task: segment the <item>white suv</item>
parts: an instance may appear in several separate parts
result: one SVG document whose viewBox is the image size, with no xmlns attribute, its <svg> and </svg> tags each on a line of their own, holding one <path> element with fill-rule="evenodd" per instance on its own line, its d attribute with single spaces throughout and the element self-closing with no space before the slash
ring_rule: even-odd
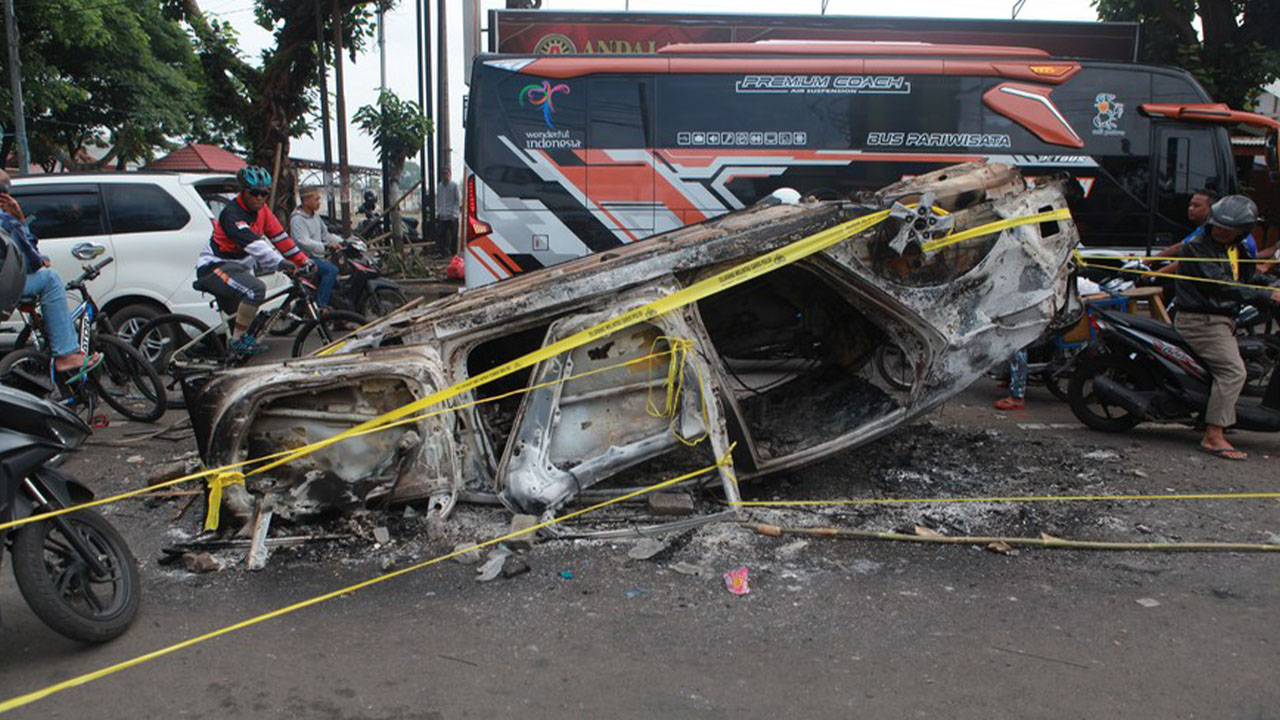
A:
<svg viewBox="0 0 1280 720">
<path fill-rule="evenodd" d="M 208 298 L 192 288 L 196 258 L 210 240 L 215 215 L 237 192 L 234 175 L 126 172 L 85 174 L 54 174 L 14 178 L 12 193 L 30 222 L 42 253 L 52 259 L 53 267 L 68 281 L 82 274 L 81 265 L 110 256 L 115 259 L 89 287 L 94 299 L 112 319 L 120 334 L 128 338 L 148 320 L 165 312 L 187 313 L 214 325 L 220 321 Z"/>
</svg>

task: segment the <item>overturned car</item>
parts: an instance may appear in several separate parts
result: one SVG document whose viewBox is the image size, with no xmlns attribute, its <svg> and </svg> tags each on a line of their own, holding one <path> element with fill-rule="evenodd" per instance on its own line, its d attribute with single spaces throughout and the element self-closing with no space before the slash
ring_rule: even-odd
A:
<svg viewBox="0 0 1280 720">
<path fill-rule="evenodd" d="M 861 216 L 895 206 L 887 220 L 793 264 L 779 264 L 738 285 L 629 326 L 462 394 L 389 429 L 344 440 L 229 488 L 224 500 L 231 515 L 248 520 L 261 498 L 269 498 L 277 516 L 296 516 L 396 502 L 425 501 L 436 519 L 446 517 L 460 497 L 496 498 L 515 512 L 548 515 L 618 474 L 678 452 L 733 460 L 718 467 L 725 497 L 738 498 L 736 482 L 798 467 L 881 436 L 961 391 L 992 366 L 1031 342 L 1072 309 L 1071 257 L 1079 237 L 1070 219 L 1029 223 L 927 250 L 929 240 L 1006 219 L 1032 216 L 1067 207 L 1063 179 L 1028 182 L 1012 167 L 972 162 L 900 182 L 858 202 L 765 202 L 627 246 L 400 311 L 360 330 L 323 356 L 221 372 L 188 389 L 189 404 L 203 460 L 213 467 L 314 443 L 687 287 L 700 280 Z"/>
</svg>

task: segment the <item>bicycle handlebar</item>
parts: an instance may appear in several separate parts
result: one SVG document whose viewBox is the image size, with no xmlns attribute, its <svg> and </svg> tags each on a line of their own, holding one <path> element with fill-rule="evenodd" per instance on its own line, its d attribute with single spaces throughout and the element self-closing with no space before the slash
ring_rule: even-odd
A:
<svg viewBox="0 0 1280 720">
<path fill-rule="evenodd" d="M 82 287 L 85 282 L 98 278 L 102 269 L 114 262 L 114 257 L 108 257 L 95 265 L 82 265 L 82 273 L 78 278 L 66 284 L 68 289 L 73 289 L 78 287 Z"/>
</svg>

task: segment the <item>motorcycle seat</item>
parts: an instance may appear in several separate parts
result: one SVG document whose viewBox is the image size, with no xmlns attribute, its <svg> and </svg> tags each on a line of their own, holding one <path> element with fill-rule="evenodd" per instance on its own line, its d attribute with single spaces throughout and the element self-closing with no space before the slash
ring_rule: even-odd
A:
<svg viewBox="0 0 1280 720">
<path fill-rule="evenodd" d="M 1185 341 L 1172 325 L 1138 315 L 1106 311 L 1098 311 L 1108 321 L 1127 326 L 1165 341 L 1185 346 Z"/>
</svg>

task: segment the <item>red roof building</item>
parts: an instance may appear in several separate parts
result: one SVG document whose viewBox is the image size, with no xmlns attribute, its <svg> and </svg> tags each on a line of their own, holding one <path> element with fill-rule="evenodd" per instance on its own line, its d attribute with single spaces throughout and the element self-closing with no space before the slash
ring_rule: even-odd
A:
<svg viewBox="0 0 1280 720">
<path fill-rule="evenodd" d="M 234 173 L 247 165 L 244 159 L 220 147 L 201 144 L 190 144 L 144 166 L 143 170 L 154 170 L 188 172 Z"/>
</svg>

